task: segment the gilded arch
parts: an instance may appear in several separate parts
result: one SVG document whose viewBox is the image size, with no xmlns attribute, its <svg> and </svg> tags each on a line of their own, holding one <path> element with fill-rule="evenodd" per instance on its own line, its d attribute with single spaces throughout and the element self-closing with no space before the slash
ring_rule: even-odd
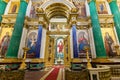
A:
<svg viewBox="0 0 120 80">
<path fill-rule="evenodd" d="M 58 3 L 66 5 L 70 10 L 73 8 L 75 8 L 75 6 L 70 2 L 66 0 L 50 0 L 46 2 L 41 5 L 40 8 L 44 8 L 42 9 L 44 10 L 49 6 L 55 3 Z"/>
<path fill-rule="evenodd" d="M 73 8 L 77 8 L 70 2 L 65 0 L 52 0 L 48 1 L 42 4 L 39 8 L 43 9 L 43 10 L 45 13 L 47 18 L 49 19 L 55 16 L 63 16 L 67 18 L 69 17 L 69 15 Z"/>
</svg>

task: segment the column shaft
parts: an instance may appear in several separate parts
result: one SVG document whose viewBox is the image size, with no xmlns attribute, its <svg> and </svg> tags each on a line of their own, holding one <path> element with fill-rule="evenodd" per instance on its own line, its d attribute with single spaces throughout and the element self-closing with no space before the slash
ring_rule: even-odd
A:
<svg viewBox="0 0 120 80">
<path fill-rule="evenodd" d="M 100 26 L 100 25 L 97 12 L 95 2 L 95 0 L 91 0 L 89 4 L 90 10 L 90 14 L 92 23 L 92 27 L 94 40 L 96 51 L 97 58 L 98 57 L 106 57 L 106 51 L 104 45 L 101 31 Z"/>
<path fill-rule="evenodd" d="M 75 23 L 72 27 L 72 31 L 73 43 L 73 52 L 74 58 L 78 58 L 78 54 L 77 43 L 77 38 L 76 31 L 76 27 Z"/>
<path fill-rule="evenodd" d="M 24 24 L 25 15 L 26 13 L 26 9 L 28 4 L 25 0 L 21 0 L 20 5 L 20 6 L 16 20 L 16 21 L 12 35 L 11 39 L 7 52 L 6 57 L 9 58 L 17 58 L 19 48 L 21 37 Z"/>
<path fill-rule="evenodd" d="M 114 18 L 115 27 L 118 37 L 120 43 L 120 13 L 117 5 L 116 0 L 113 0 L 113 1 L 109 3 L 111 11 L 114 16 L 113 18 Z"/>
<path fill-rule="evenodd" d="M 7 4 L 5 1 L 1 0 L 0 1 L 0 23 L 2 20 L 2 15 L 4 14 Z"/>
</svg>

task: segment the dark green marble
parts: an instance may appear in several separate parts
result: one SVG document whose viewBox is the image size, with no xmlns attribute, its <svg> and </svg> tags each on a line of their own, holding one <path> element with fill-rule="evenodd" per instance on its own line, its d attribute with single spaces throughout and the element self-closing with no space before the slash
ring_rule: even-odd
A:
<svg viewBox="0 0 120 80">
<path fill-rule="evenodd" d="M 104 45 L 102 36 L 101 29 L 98 17 L 98 14 L 96 8 L 95 0 L 91 0 L 91 2 L 89 4 L 90 13 L 92 25 L 92 29 L 93 33 L 95 46 L 96 52 L 96 56 L 102 58 L 106 57 L 106 51 Z"/>
<path fill-rule="evenodd" d="M 25 16 L 28 3 L 26 1 L 22 0 L 20 2 L 20 6 L 19 11 L 17 16 L 16 21 L 12 35 L 11 39 L 7 52 L 6 57 L 9 58 L 17 58 L 18 54 L 19 47 L 21 39 L 22 31 L 23 29 Z"/>
</svg>

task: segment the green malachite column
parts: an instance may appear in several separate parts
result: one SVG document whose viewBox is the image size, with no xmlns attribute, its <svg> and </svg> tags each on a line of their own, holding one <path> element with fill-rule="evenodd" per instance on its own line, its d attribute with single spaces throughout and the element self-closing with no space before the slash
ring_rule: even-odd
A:
<svg viewBox="0 0 120 80">
<path fill-rule="evenodd" d="M 2 15 L 3 15 L 7 5 L 7 2 L 3 0 L 0 0 L 0 23 L 2 20 Z"/>
<path fill-rule="evenodd" d="M 101 31 L 100 26 L 100 25 L 97 12 L 96 7 L 95 0 L 90 0 L 89 5 L 90 10 L 90 14 L 91 18 L 92 26 L 93 33 L 95 46 L 96 52 L 96 56 L 100 58 L 105 58 L 106 56 L 106 49 L 105 51 L 103 40 Z"/>
<path fill-rule="evenodd" d="M 111 0 L 109 3 L 111 11 L 114 16 L 114 22 L 116 30 L 118 37 L 120 43 L 120 14 L 116 1 L 118 0 Z"/>
<path fill-rule="evenodd" d="M 24 24 L 24 21 L 27 7 L 28 3 L 24 0 L 20 0 L 20 6 L 19 11 L 17 16 L 16 21 L 12 35 L 9 46 L 7 52 L 6 57 L 9 58 L 17 58 L 19 48 L 21 37 Z"/>
</svg>

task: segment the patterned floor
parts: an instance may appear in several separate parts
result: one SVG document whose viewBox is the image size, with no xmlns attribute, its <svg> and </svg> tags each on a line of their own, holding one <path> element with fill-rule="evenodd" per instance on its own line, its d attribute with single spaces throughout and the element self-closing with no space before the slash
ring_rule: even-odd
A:
<svg viewBox="0 0 120 80">
<path fill-rule="evenodd" d="M 60 65 L 56 65 L 58 66 L 48 67 L 43 70 L 37 71 L 26 71 L 24 80 L 65 80 L 64 75 L 64 67 Z"/>
</svg>

